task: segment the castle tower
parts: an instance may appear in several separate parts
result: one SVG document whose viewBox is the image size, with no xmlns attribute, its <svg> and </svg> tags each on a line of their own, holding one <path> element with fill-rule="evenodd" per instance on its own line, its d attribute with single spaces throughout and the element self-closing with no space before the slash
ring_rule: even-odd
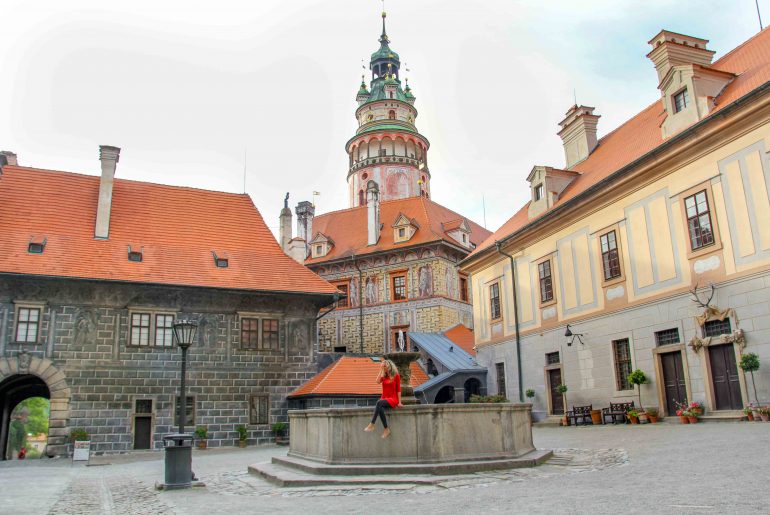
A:
<svg viewBox="0 0 770 515">
<path fill-rule="evenodd" d="M 400 62 L 398 54 L 390 49 L 385 27 L 386 12 L 382 12 L 382 33 L 379 40 L 380 48 L 372 54 L 370 62 L 371 76 L 370 89 L 363 78 L 356 99 L 359 105 L 355 113 L 358 123 L 357 134 L 346 143 L 346 150 L 349 156 L 349 171 L 347 177 L 349 188 L 350 207 L 364 206 L 367 202 L 367 184 L 372 180 L 378 185 L 381 201 L 430 195 L 430 175 L 427 158 L 428 140 L 417 131 L 415 124 L 417 112 L 413 105 L 415 100 L 406 78 L 403 89 L 400 77 Z"/>
</svg>

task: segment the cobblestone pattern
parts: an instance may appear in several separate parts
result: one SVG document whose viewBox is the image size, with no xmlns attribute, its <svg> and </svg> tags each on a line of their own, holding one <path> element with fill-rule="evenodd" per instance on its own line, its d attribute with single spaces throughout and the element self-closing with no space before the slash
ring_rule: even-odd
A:
<svg viewBox="0 0 770 515">
<path fill-rule="evenodd" d="M 88 474 L 92 477 L 80 477 L 73 479 L 49 513 L 53 515 L 85 514 L 168 515 L 176 513 L 173 509 L 161 500 L 151 487 L 133 478 L 122 476 L 113 476 L 104 478 L 94 477 Z"/>
<path fill-rule="evenodd" d="M 433 485 L 418 485 L 406 481 L 402 484 L 373 484 L 364 486 L 336 485 L 305 487 L 278 487 L 245 471 L 227 472 L 200 478 L 206 483 L 207 488 L 216 493 L 227 495 L 280 496 L 287 497 L 310 497 L 372 495 L 393 494 L 421 494 L 453 489 L 483 487 L 498 483 L 528 481 L 565 474 L 586 473 L 626 465 L 629 461 L 627 452 L 623 449 L 601 449 L 597 450 L 575 449 L 555 449 L 553 458 L 539 467 L 480 472 L 466 475 L 459 475 L 449 480 Z"/>
</svg>

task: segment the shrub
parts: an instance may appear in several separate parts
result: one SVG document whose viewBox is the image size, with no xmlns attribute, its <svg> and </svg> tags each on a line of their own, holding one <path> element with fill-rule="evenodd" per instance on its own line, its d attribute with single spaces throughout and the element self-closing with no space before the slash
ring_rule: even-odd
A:
<svg viewBox="0 0 770 515">
<path fill-rule="evenodd" d="M 236 427 L 236 431 L 237 431 L 239 436 L 239 440 L 243 441 L 247 440 L 248 432 L 248 431 L 247 427 L 243 425 L 240 425 Z"/>
<path fill-rule="evenodd" d="M 659 413 L 659 410 L 656 408 L 646 408 L 645 410 L 648 415 L 653 417 L 657 417 Z"/>
<path fill-rule="evenodd" d="M 273 433 L 277 436 L 283 436 L 285 432 L 288 427 L 288 424 L 284 422 L 277 422 L 272 425 L 272 429 Z"/>
<path fill-rule="evenodd" d="M 87 431 L 83 428 L 73 428 L 70 433 L 70 437 L 72 441 L 89 441 L 89 435 Z"/>
<path fill-rule="evenodd" d="M 478 395 L 471 395 L 469 401 L 469 402 L 474 403 L 502 403 L 509 402 L 505 396 L 501 395 L 484 396 Z"/>
<path fill-rule="evenodd" d="M 750 372 L 757 371 L 760 367 L 760 363 L 757 354 L 753 353 L 743 354 L 739 365 L 742 370 Z"/>
<path fill-rule="evenodd" d="M 527 389 L 525 392 L 526 397 L 531 399 L 532 398 L 535 396 L 535 391 L 532 389 Z"/>
<path fill-rule="evenodd" d="M 195 430 L 195 434 L 199 439 L 204 440 L 208 438 L 208 431 L 206 427 L 204 426 L 198 426 Z"/>
<path fill-rule="evenodd" d="M 557 386 L 556 389 L 559 393 L 564 394 L 568 391 L 568 388 L 566 384 L 561 384 Z"/>
</svg>

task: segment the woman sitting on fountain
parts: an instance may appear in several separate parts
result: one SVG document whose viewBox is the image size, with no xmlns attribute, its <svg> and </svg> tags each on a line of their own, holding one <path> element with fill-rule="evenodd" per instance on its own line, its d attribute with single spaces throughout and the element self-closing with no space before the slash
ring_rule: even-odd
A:
<svg viewBox="0 0 770 515">
<path fill-rule="evenodd" d="M 369 432 L 373 431 L 377 417 L 379 416 L 384 426 L 383 439 L 388 438 L 391 432 L 388 426 L 385 411 L 386 408 L 394 408 L 403 406 L 401 402 L 401 379 L 396 366 L 392 361 L 383 357 L 379 373 L 376 381 L 382 385 L 382 395 L 376 404 L 374 414 L 372 420 L 363 431 Z"/>
</svg>

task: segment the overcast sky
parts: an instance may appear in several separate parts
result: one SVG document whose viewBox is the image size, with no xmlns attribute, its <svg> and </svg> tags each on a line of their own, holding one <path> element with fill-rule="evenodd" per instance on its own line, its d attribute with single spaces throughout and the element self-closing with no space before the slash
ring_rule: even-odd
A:
<svg viewBox="0 0 770 515">
<path fill-rule="evenodd" d="M 291 207 L 318 190 L 317 213 L 348 207 L 346 177 L 348 162 L 343 145 L 355 132 L 355 97 L 364 61 L 379 47 L 381 2 L 377 0 L 148 1 L 6 0 L 0 1 L 0 149 L 16 152 L 22 165 L 98 175 L 98 144 L 122 147 L 117 176 L 122 178 L 242 193 L 245 154 L 246 189 L 274 231 L 285 192 L 291 191 Z M 647 41 L 662 28 L 709 39 L 717 58 L 759 31 L 755 0 L 483 0 L 386 0 L 391 46 L 411 70 L 408 74 L 418 108 L 417 128 L 429 139 L 433 199 L 483 224 L 482 198 L 486 199 L 486 226 L 495 230 L 530 197 L 525 179 L 533 165 L 565 165 L 557 124 L 573 101 L 597 107 L 600 137 L 658 98 L 656 74 L 649 59 Z M 770 0 L 759 0 L 765 23 L 770 23 Z"/>
</svg>

